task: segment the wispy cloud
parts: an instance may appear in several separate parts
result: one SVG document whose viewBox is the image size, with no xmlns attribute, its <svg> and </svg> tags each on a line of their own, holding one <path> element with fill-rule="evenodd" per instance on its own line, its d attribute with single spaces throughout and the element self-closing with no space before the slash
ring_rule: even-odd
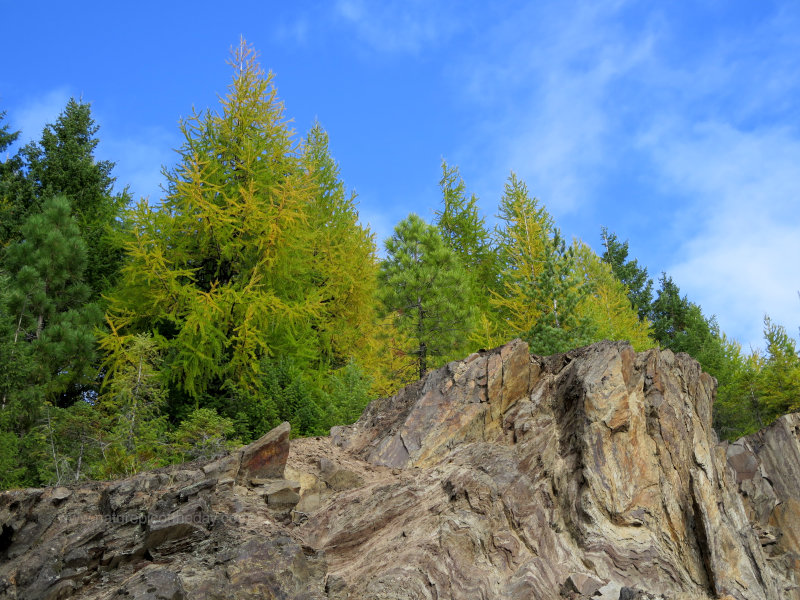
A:
<svg viewBox="0 0 800 600">
<path fill-rule="evenodd" d="M 441 43 L 446 40 L 459 29 L 459 20 L 453 17 L 458 14 L 449 2 L 432 2 L 424 0 L 388 0 L 384 2 L 368 2 L 364 0 L 339 0 L 335 7 L 336 14 L 347 24 L 353 28 L 359 40 L 374 50 L 389 53 L 417 53 L 427 46 Z"/>
<path fill-rule="evenodd" d="M 741 18 L 733 26 L 713 20 L 725 16 L 725 7 L 706 6 L 709 27 L 693 35 L 686 31 L 699 17 L 654 9 L 644 10 L 636 2 L 573 2 L 528 6 L 488 30 L 478 50 L 460 65 L 466 96 L 482 113 L 468 148 L 459 154 L 474 157 L 472 170 L 496 179 L 514 168 L 556 215 L 601 214 L 609 226 L 633 210 L 642 229 L 632 235 L 632 248 L 652 245 L 654 236 L 671 241 L 653 254 L 652 272 L 667 270 L 690 298 L 719 318 L 722 328 L 746 344 L 759 344 L 762 314 L 766 313 L 793 330 L 800 322 L 796 291 L 800 286 L 800 218 L 796 212 L 800 188 L 800 128 L 793 117 L 800 106 L 800 37 L 800 12 L 788 3 L 771 15 L 765 10 L 743 28 Z M 624 190 L 626 178 L 648 192 L 646 199 L 609 197 L 606 185 Z"/>
<path fill-rule="evenodd" d="M 38 97 L 27 99 L 24 103 L 9 110 L 6 117 L 12 130 L 17 130 L 21 132 L 18 143 L 24 145 L 31 141 L 40 141 L 44 126 L 54 123 L 65 107 L 70 97 L 74 95 L 67 87 L 58 87 Z"/>
<path fill-rule="evenodd" d="M 568 7 L 553 4 L 537 5 L 512 14 L 489 31 L 477 54 L 461 65 L 461 74 L 465 79 L 470 98 L 482 107 L 486 116 L 480 134 L 495 167 L 494 177 L 513 168 L 556 212 L 564 214 L 578 210 L 589 200 L 598 175 L 612 156 L 609 149 L 625 116 L 615 93 L 632 71 L 642 68 L 650 58 L 654 36 L 647 30 L 622 35 L 620 23 L 614 22 L 623 3 L 617 2 L 569 3 Z"/>
<path fill-rule="evenodd" d="M 308 44 L 311 30 L 311 23 L 307 17 L 302 15 L 280 23 L 275 27 L 275 35 L 278 40 L 284 42 L 288 42 L 298 46 L 304 46 Z"/>
<path fill-rule="evenodd" d="M 172 167 L 178 156 L 171 149 L 177 147 L 179 143 L 177 136 L 157 128 L 151 128 L 133 136 L 116 134 L 113 130 L 104 132 L 98 150 L 98 154 L 116 163 L 113 174 L 116 178 L 116 188 L 119 192 L 127 185 L 134 201 L 144 198 L 152 204 L 163 199 L 162 185 L 166 183 L 161 172 L 163 166 Z"/>
</svg>

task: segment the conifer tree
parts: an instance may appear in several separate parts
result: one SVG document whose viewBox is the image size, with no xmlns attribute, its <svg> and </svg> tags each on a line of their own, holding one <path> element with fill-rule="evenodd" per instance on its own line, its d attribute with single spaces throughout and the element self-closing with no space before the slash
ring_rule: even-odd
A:
<svg viewBox="0 0 800 600">
<path fill-rule="evenodd" d="M 414 361 L 410 363 L 420 379 L 431 368 L 440 366 L 444 360 L 459 354 L 473 324 L 474 312 L 470 302 L 469 289 L 470 282 L 457 256 L 444 242 L 435 227 L 427 224 L 417 215 L 412 214 L 396 226 L 393 236 L 386 241 L 387 258 L 381 263 L 380 278 L 380 294 L 384 312 L 393 315 L 398 328 L 413 344 L 401 350 Z"/>
<path fill-rule="evenodd" d="M 251 49 L 241 46 L 232 59 L 235 76 L 219 113 L 196 114 L 182 124 L 184 139 L 179 166 L 168 174 L 168 195 L 161 207 L 153 208 L 143 201 L 129 215 L 132 233 L 126 244 L 128 256 L 119 289 L 111 295 L 110 320 L 124 342 L 126 335 L 151 330 L 164 347 L 170 381 L 195 400 L 208 391 L 218 391 L 223 384 L 246 388 L 256 386 L 261 357 L 278 353 L 305 354 L 306 360 L 314 355 L 313 340 L 307 339 L 311 323 L 320 316 L 322 293 L 308 288 L 312 266 L 306 259 L 310 233 L 302 227 L 312 185 L 302 168 L 270 75 L 264 76 Z M 103 342 L 111 353 L 109 368 L 116 372 L 119 353 L 108 338 Z"/>
<path fill-rule="evenodd" d="M 347 365 L 354 354 L 359 354 L 366 338 L 373 334 L 378 265 L 373 234 L 359 224 L 355 193 L 348 193 L 340 177 L 339 168 L 329 152 L 329 136 L 316 122 L 307 135 L 302 151 L 302 162 L 312 184 L 310 202 L 305 208 L 306 218 L 305 226 L 311 233 L 309 285 L 318 290 L 323 313 L 316 329 L 317 344 L 321 350 L 320 359 L 337 368 Z"/>
<path fill-rule="evenodd" d="M 790 337 L 784 327 L 773 322 L 769 317 L 765 315 L 764 322 L 764 336 L 766 344 L 766 352 L 761 377 L 762 401 L 767 420 L 771 421 L 784 414 L 800 409 L 800 356 L 797 349 L 795 340 Z"/>
<path fill-rule="evenodd" d="M 15 196 L 18 181 L 22 178 L 21 171 L 22 162 L 19 153 L 9 156 L 7 152 L 13 143 L 18 139 L 20 132 L 10 132 L 8 124 L 3 124 L 0 128 L 0 260 L 4 253 L 4 248 L 19 235 L 19 228 L 21 221 L 16 210 L 18 202 Z M 0 125 L 5 118 L 7 112 L 3 111 L 0 115 Z"/>
<path fill-rule="evenodd" d="M 525 333 L 524 338 L 529 344 L 532 352 L 543 355 L 566 351 L 590 343 L 596 339 L 596 329 L 589 316 L 578 309 L 589 293 L 591 287 L 581 276 L 577 268 L 573 247 L 567 247 L 558 229 L 554 228 L 551 236 L 544 239 L 545 249 L 540 272 L 535 278 L 520 282 L 520 287 L 530 303 L 537 316 L 531 328 Z"/>
<path fill-rule="evenodd" d="M 451 167 L 442 160 L 442 177 L 440 181 L 440 188 L 442 192 L 442 209 L 436 212 L 435 222 L 445 243 L 457 254 L 462 264 L 475 282 L 476 301 L 483 307 L 488 307 L 489 292 L 498 288 L 499 267 L 495 250 L 492 243 L 492 236 L 478 210 L 478 198 L 473 194 L 467 197 L 465 185 L 457 167 Z"/>
<path fill-rule="evenodd" d="M 109 161 L 96 161 L 94 153 L 99 141 L 96 136 L 99 129 L 92 118 L 89 104 L 70 99 L 55 123 L 45 126 L 40 142 L 27 144 L 15 158 L 13 174 L 7 178 L 7 196 L 2 215 L 4 241 L 7 245 L 19 237 L 22 224 L 28 216 L 41 210 L 46 199 L 56 196 L 63 196 L 69 200 L 79 233 L 87 248 L 87 260 L 84 278 L 91 291 L 90 299 L 96 301 L 117 275 L 123 251 L 113 235 L 120 226 L 118 218 L 129 199 L 127 193 L 114 194 L 111 174 L 114 164 Z"/>
<path fill-rule="evenodd" d="M 519 336 L 528 341 L 533 352 L 544 354 L 562 351 L 585 343 L 592 338 L 591 322 L 577 310 L 589 290 L 576 268 L 574 250 L 566 245 L 549 214 L 529 193 L 525 184 L 512 173 L 507 183 L 500 205 L 498 218 L 502 221 L 496 232 L 503 269 L 501 277 L 504 289 L 491 300 L 496 309 L 497 331 L 506 331 L 504 338 Z"/>
<path fill-rule="evenodd" d="M 374 307 L 374 247 L 370 234 L 358 224 L 353 195 L 346 193 L 328 149 L 327 135 L 316 126 L 303 145 L 296 143 L 269 74 L 263 74 L 252 49 L 243 43 L 233 55 L 234 76 L 219 111 L 193 115 L 182 124 L 183 141 L 178 168 L 168 172 L 168 195 L 158 208 L 142 202 L 129 213 L 130 230 L 126 243 L 127 260 L 117 289 L 110 294 L 109 323 L 115 333 L 102 339 L 110 377 L 117 377 L 130 336 L 150 331 L 164 358 L 161 369 L 169 390 L 168 411 L 176 421 L 206 407 L 233 423 L 239 436 L 261 435 L 276 415 L 284 415 L 288 396 L 282 393 L 267 397 L 274 366 L 287 363 L 302 381 L 280 383 L 320 392 L 329 370 L 347 365 Z M 304 431 L 316 431 L 327 422 L 329 405 L 318 397 L 317 410 L 309 403 L 299 407 L 315 420 Z"/>
<path fill-rule="evenodd" d="M 628 296 L 632 305 L 637 312 L 640 320 L 644 321 L 648 316 L 653 298 L 652 293 L 653 282 L 648 276 L 647 269 L 638 265 L 638 260 L 627 260 L 629 249 L 628 241 L 620 242 L 615 234 L 609 232 L 607 228 L 603 226 L 601 235 L 604 248 L 602 260 L 610 265 L 615 275 L 628 288 Z"/>
<path fill-rule="evenodd" d="M 494 309 L 493 322 L 486 327 L 492 340 L 502 343 L 512 337 L 523 335 L 532 329 L 539 314 L 531 303 L 523 286 L 527 282 L 532 282 L 542 273 L 544 256 L 547 248 L 547 239 L 554 226 L 551 217 L 537 199 L 530 196 L 526 185 L 512 172 L 505 185 L 504 194 L 500 201 L 498 217 L 499 223 L 495 231 L 501 269 L 501 290 L 493 295 L 491 304 Z"/>
<path fill-rule="evenodd" d="M 11 365 L 29 352 L 24 346 L 30 345 L 32 354 L 33 369 L 25 390 L 17 390 L 15 395 L 28 395 L 37 392 L 59 404 L 66 405 L 73 403 L 82 387 L 91 384 L 94 378 L 92 367 L 95 346 L 94 329 L 101 321 L 101 313 L 96 305 L 87 303 L 91 291 L 83 280 L 87 252 L 76 223 L 71 215 L 69 201 L 62 196 L 45 201 L 42 212 L 29 216 L 21 230 L 22 239 L 9 248 L 5 262 L 11 276 L 6 297 L 6 315 L 12 319 L 12 352 Z M 8 397 L 14 397 L 13 391 L 9 391 Z M 69 396 L 61 396 L 69 390 Z"/>
</svg>

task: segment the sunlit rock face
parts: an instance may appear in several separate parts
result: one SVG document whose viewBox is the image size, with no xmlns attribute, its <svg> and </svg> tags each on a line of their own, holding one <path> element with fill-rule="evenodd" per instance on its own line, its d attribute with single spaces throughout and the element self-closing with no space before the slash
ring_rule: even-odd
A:
<svg viewBox="0 0 800 600">
<path fill-rule="evenodd" d="M 690 357 L 654 350 L 636 355 L 628 344 L 605 342 L 547 358 L 530 355 L 526 344 L 517 341 L 439 369 L 390 398 L 374 400 L 354 426 L 334 428 L 330 437 L 289 441 L 285 424 L 247 447 L 209 464 L 193 464 L 118 481 L 43 490 L 22 490 L 0 494 L 0 598 L 110 598 L 549 599 L 798 599 L 798 541 L 800 537 L 800 417 L 791 414 L 758 434 L 732 444 L 718 444 L 710 425 L 715 383 Z"/>
</svg>

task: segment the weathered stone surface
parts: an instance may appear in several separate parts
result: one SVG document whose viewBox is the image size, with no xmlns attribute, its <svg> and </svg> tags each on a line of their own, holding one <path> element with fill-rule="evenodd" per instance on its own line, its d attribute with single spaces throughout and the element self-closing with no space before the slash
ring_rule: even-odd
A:
<svg viewBox="0 0 800 600">
<path fill-rule="evenodd" d="M 285 422 L 243 449 L 238 472 L 239 481 L 244 481 L 251 479 L 276 478 L 283 478 L 285 466 L 289 453 L 289 441 L 290 427 L 289 423 Z"/>
<path fill-rule="evenodd" d="M 780 418 L 770 426 L 752 435 L 738 440 L 726 448 L 727 461 L 735 474 L 735 479 L 749 520 L 754 524 L 761 545 L 770 562 L 785 571 L 795 588 L 793 598 L 800 598 L 800 414 L 794 413 Z"/>
<path fill-rule="evenodd" d="M 789 415 L 753 437 L 719 446 L 710 425 L 715 383 L 689 357 L 655 350 L 637 355 L 624 343 L 602 343 L 551 357 L 530 356 L 526 344 L 518 341 L 443 367 L 388 399 L 375 400 L 353 426 L 334 428 L 330 437 L 289 441 L 288 423 L 250 445 L 206 465 L 189 464 L 114 482 L 99 482 L 66 488 L 0 492 L 0 598 L 167 598 L 447 599 L 744 600 L 798 600 L 800 487 L 800 415 Z"/>
</svg>

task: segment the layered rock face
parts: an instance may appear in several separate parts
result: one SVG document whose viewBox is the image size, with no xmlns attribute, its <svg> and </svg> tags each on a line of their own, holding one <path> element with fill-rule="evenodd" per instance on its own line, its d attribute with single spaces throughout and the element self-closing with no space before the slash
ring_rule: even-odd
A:
<svg viewBox="0 0 800 600">
<path fill-rule="evenodd" d="M 715 382 L 688 356 L 656 351 L 637 354 L 625 343 L 601 343 L 547 359 L 530 355 L 526 344 L 519 341 L 448 365 L 390 398 L 373 401 L 355 425 L 333 429 L 330 437 L 288 441 L 288 427 L 284 425 L 253 444 L 218 461 L 71 488 L 14 491 L 0 494 L 0 598 L 155 598 L 502 599 L 799 599 L 800 531 L 800 415 L 787 416 L 760 433 L 731 445 L 717 443 L 710 424 Z"/>
</svg>

